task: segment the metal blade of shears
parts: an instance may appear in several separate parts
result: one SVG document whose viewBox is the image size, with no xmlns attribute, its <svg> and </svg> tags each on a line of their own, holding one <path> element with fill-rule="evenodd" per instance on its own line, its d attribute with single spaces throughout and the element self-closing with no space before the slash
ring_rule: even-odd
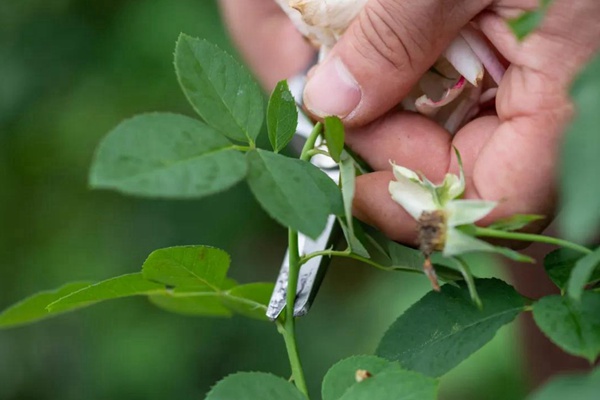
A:
<svg viewBox="0 0 600 400">
<path fill-rule="evenodd" d="M 299 275 L 297 292 L 294 307 L 294 317 L 302 316 L 307 314 L 316 296 L 330 261 L 329 257 L 317 256 L 309 260 L 301 266 Z M 302 255 L 324 250 L 334 245 L 337 237 L 339 237 L 340 231 L 334 215 L 329 215 L 325 228 L 318 238 L 314 240 L 300 233 L 299 238 L 299 248 Z M 288 252 L 286 252 L 266 314 L 271 320 L 275 320 L 285 308 L 289 273 L 289 261 Z M 288 84 L 298 106 L 299 121 L 296 135 L 298 141 L 301 137 L 304 142 L 315 126 L 302 111 L 302 94 L 305 82 L 305 76 L 298 76 L 288 80 Z M 318 167 L 337 183 L 339 179 L 339 170 L 336 164 L 330 157 L 319 155 L 312 158 L 311 163 Z"/>
</svg>

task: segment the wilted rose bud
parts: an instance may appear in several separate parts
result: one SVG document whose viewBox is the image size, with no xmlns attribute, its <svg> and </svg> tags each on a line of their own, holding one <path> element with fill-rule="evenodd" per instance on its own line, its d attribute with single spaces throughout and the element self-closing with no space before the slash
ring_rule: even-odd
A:
<svg viewBox="0 0 600 400">
<path fill-rule="evenodd" d="M 322 49 L 324 52 L 332 47 L 362 9 L 368 0 L 276 0 L 290 17 L 300 32 L 304 34 L 314 45 Z"/>
<path fill-rule="evenodd" d="M 496 91 L 494 84 L 498 85 L 505 71 L 504 67 L 499 61 L 494 51 L 480 32 L 470 26 L 466 26 L 452 42 L 430 71 L 426 73 L 401 104 L 405 110 L 418 112 L 434 120 L 449 131 L 453 133 L 479 113 L 481 105 L 494 99 Z M 322 60 L 366 4 L 368 0 L 276 0 L 294 23 L 298 30 L 320 49 L 320 60 Z M 491 78 L 484 87 L 484 78 L 486 70 Z"/>
</svg>

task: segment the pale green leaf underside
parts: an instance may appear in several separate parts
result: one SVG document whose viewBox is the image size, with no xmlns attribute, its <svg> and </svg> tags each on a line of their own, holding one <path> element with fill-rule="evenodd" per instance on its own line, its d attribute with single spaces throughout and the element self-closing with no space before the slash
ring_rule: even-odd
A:
<svg viewBox="0 0 600 400">
<path fill-rule="evenodd" d="M 183 292 L 175 291 L 161 295 L 155 295 L 150 297 L 151 302 L 161 308 L 175 313 L 192 316 L 219 316 L 228 317 L 235 313 L 253 319 L 268 321 L 266 314 L 268 303 L 275 285 L 271 283 L 254 283 L 239 286 L 223 291 L 214 291 L 208 290 L 200 292 L 187 291 Z"/>
<path fill-rule="evenodd" d="M 483 304 L 483 310 L 479 310 L 472 302 L 468 288 L 463 284 L 459 287 L 443 285 L 441 293 L 430 292 L 411 307 L 393 323 L 384 336 L 377 350 L 378 355 L 387 359 L 398 361 L 405 368 L 423 373 L 430 376 L 440 376 L 447 372 L 492 339 L 499 328 L 513 320 L 525 308 L 524 300 L 512 287 L 497 279 L 479 279 L 474 282 Z"/>
<path fill-rule="evenodd" d="M 354 161 L 348 153 L 342 153 L 340 162 L 339 162 L 342 197 L 344 206 L 345 222 L 342 226 L 347 241 L 350 248 L 354 253 L 364 257 L 369 258 L 369 253 L 361 242 L 357 237 L 355 231 L 354 220 L 352 212 L 352 206 L 355 193 L 355 183 L 356 175 Z M 343 136 L 342 138 L 342 147 L 343 145 Z"/>
<path fill-rule="evenodd" d="M 590 254 L 589 254 L 577 261 L 571 273 L 567 286 L 567 291 L 570 297 L 576 300 L 581 298 L 584 288 L 594 275 L 594 272 L 598 271 L 600 264 L 600 247 Z"/>
<path fill-rule="evenodd" d="M 126 194 L 149 197 L 172 198 L 199 198 L 219 192 L 232 186 L 244 178 L 246 174 L 246 164 L 243 154 L 233 148 L 232 143 L 212 128 L 202 122 L 180 115 L 164 113 L 155 113 L 136 116 L 121 123 L 103 139 L 97 150 L 90 174 L 90 185 L 95 188 L 112 189 Z"/>
<path fill-rule="evenodd" d="M 197 113 L 211 126 L 232 139 L 245 142 L 254 141 L 259 133 L 262 125 L 264 108 L 262 92 L 247 70 L 232 57 L 211 43 L 182 34 L 178 39 L 175 52 L 175 68 L 179 82 L 187 98 Z"/>
<path fill-rule="evenodd" d="M 597 109 L 600 102 L 600 55 L 597 55 L 577 78 L 571 90 L 571 94 L 576 105 L 575 117 L 565 136 L 564 140 L 561 146 L 562 155 L 561 160 L 561 186 L 562 208 L 559 219 L 561 229 L 567 238 L 576 242 L 583 242 L 591 240 L 599 232 L 600 222 L 600 187 L 598 183 L 598 172 L 600 168 L 600 136 L 598 128 L 600 124 L 600 114 Z"/>
</svg>

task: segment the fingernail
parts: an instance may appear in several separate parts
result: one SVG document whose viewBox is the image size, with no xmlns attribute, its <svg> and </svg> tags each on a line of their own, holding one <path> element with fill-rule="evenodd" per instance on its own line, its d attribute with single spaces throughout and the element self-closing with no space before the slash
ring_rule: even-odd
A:
<svg viewBox="0 0 600 400">
<path fill-rule="evenodd" d="M 318 67 L 314 74 L 307 82 L 304 92 L 304 101 L 305 105 L 310 112 L 320 117 L 333 115 L 343 118 L 349 115 L 358 105 L 361 99 L 361 91 L 356 81 L 340 58 L 335 57 L 328 60 L 323 64 Z"/>
</svg>

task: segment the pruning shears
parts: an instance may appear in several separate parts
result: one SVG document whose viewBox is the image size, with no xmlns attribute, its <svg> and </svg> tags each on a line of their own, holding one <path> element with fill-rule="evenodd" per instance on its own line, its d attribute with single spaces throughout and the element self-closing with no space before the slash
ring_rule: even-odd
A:
<svg viewBox="0 0 600 400">
<path fill-rule="evenodd" d="M 330 261 L 331 257 L 315 256 L 302 265 L 299 273 L 297 293 L 294 308 L 294 317 L 303 316 L 307 314 L 316 296 Z M 316 240 L 299 233 L 299 247 L 301 256 L 332 247 L 339 236 L 340 230 L 334 215 L 330 215 L 328 219 L 324 230 Z M 298 108 L 298 125 L 295 137 L 296 142 L 305 142 L 315 126 L 302 110 L 302 95 L 306 80 L 305 75 L 298 75 L 288 80 L 288 84 Z M 288 252 L 286 252 L 266 314 L 272 320 L 276 320 L 285 307 L 289 273 L 289 261 Z M 336 162 L 326 155 L 316 155 L 311 160 L 312 164 L 319 168 L 337 183 L 340 175 L 339 168 Z"/>
</svg>

